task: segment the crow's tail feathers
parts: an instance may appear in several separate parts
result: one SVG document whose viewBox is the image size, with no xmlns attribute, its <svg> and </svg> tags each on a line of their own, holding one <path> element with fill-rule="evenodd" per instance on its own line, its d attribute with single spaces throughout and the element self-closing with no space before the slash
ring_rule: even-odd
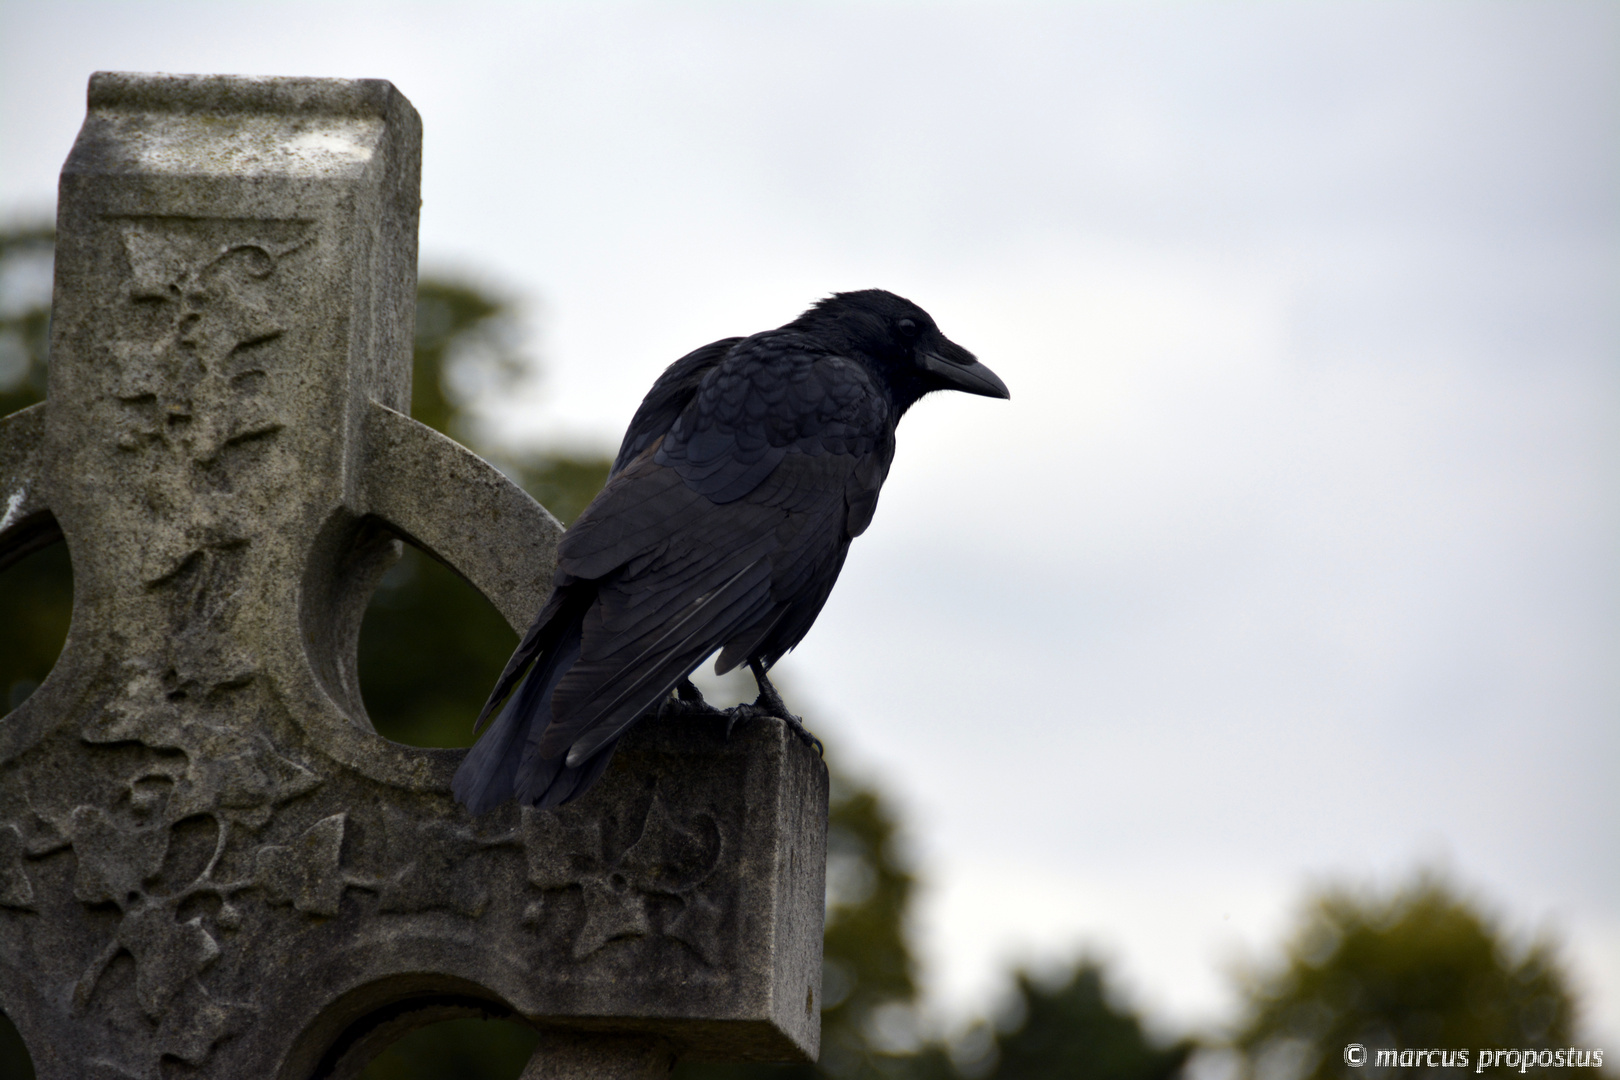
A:
<svg viewBox="0 0 1620 1080">
<path fill-rule="evenodd" d="M 558 613 L 565 620 L 560 628 L 553 619 L 554 641 L 536 660 L 459 767 L 452 782 L 452 793 L 477 816 L 513 797 L 543 809 L 560 804 L 584 792 L 601 776 L 612 756 L 616 741 L 573 767 L 566 765 L 566 755 L 550 760 L 538 757 L 538 745 L 552 718 L 552 698 L 557 684 L 579 658 L 584 606 L 573 606 Z"/>
<path fill-rule="evenodd" d="M 452 781 L 452 791 L 456 799 L 465 805 L 473 815 L 481 815 L 513 795 L 518 756 L 516 744 L 520 744 L 527 725 L 516 709 L 521 693 L 512 696 L 489 728 L 485 731 L 460 765 Z"/>
</svg>

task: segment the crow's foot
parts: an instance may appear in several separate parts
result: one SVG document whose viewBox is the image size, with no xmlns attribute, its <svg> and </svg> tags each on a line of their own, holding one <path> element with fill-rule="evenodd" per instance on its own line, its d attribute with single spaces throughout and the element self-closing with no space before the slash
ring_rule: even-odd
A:
<svg viewBox="0 0 1620 1080">
<path fill-rule="evenodd" d="M 689 679 L 684 679 L 676 688 L 674 696 L 665 698 L 658 707 L 657 716 L 661 719 L 679 719 L 695 717 L 715 717 L 729 714 L 729 710 L 722 710 L 706 702 L 700 691 Z"/>
<path fill-rule="evenodd" d="M 818 757 L 824 757 L 824 747 L 821 741 L 809 731 L 798 717 L 790 715 L 785 715 L 780 717 L 797 737 L 817 753 Z"/>
<path fill-rule="evenodd" d="M 770 682 L 760 661 L 755 659 L 748 662 L 759 688 L 759 695 L 754 703 L 739 705 L 728 711 L 727 736 L 739 720 L 770 717 L 782 720 L 796 736 L 820 756 L 824 755 L 824 747 L 820 740 L 806 729 L 800 717 L 788 711 L 779 693 Z"/>
<path fill-rule="evenodd" d="M 727 718 L 726 736 L 729 736 L 738 723 L 760 719 L 776 719 L 785 723 L 793 734 L 820 755 L 825 754 L 822 742 L 808 731 L 800 718 L 783 710 L 779 711 L 757 702 L 740 704 L 724 711 Z"/>
</svg>

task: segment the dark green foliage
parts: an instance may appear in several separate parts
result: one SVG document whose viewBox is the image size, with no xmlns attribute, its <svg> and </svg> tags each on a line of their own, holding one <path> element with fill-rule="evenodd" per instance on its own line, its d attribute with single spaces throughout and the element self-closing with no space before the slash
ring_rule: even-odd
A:
<svg viewBox="0 0 1620 1080">
<path fill-rule="evenodd" d="M 987 1074 L 990 1080 L 1167 1080 L 1177 1074 L 1195 1047 L 1191 1039 L 1160 1047 L 1147 1037 L 1136 1014 L 1110 1000 L 1102 966 L 1085 960 L 1071 969 L 1063 982 L 1053 985 L 1018 972 L 1014 998 L 1008 1013 L 1017 1023 L 1008 1032 L 993 1031 L 980 1041 L 980 1069 L 994 1061 Z M 965 1072 L 976 1073 L 974 1061 L 962 1062 Z"/>
<path fill-rule="evenodd" d="M 71 615 L 72 573 L 64 545 L 56 544 L 0 571 L 0 715 L 16 707 L 47 676 L 64 643 Z M 0 417 L 45 399 L 47 371 L 50 278 L 55 232 L 47 225 L 0 232 Z M 0 1013 L 0 1077 L 31 1080 L 35 1070 L 12 1023 Z"/>
<path fill-rule="evenodd" d="M 538 1032 L 519 1024 L 496 1020 L 463 1019 L 446 1021 L 419 1029 L 385 1049 L 363 1072 L 364 1080 L 496 1080 L 518 1077 L 531 1056 L 538 1037 Z"/>
<path fill-rule="evenodd" d="M 46 393 L 50 290 L 54 248 L 54 231 L 48 224 L 0 232 L 0 417 L 43 400 Z"/>
<path fill-rule="evenodd" d="M 507 305 L 464 283 L 425 278 L 419 282 L 413 356 L 411 416 L 434 429 L 462 440 L 468 436 L 465 409 L 469 386 L 482 378 L 510 382 L 522 369 L 522 362 L 512 346 L 515 335 Z"/>
<path fill-rule="evenodd" d="M 34 1080 L 35 1072 L 31 1059 L 23 1042 L 15 1027 L 4 1014 L 0 1012 L 0 1076 L 8 1080 Z"/>
<path fill-rule="evenodd" d="M 490 603 L 455 573 L 416 549 L 407 547 L 402 558 L 384 576 L 363 620 L 359 652 L 359 674 L 367 710 L 378 732 L 388 738 L 416 746 L 463 747 L 473 744 L 472 723 L 516 642 L 516 635 Z"/>
<path fill-rule="evenodd" d="M 518 459 L 509 466 L 527 491 L 565 525 L 572 523 L 606 482 L 612 462 L 606 458 L 551 457 Z"/>
<path fill-rule="evenodd" d="M 445 747 L 471 746 L 473 721 L 518 639 L 492 605 L 451 570 L 409 546 L 401 559 L 384 577 L 363 621 L 359 652 L 359 676 L 368 711 L 379 734 L 411 745 Z M 466 415 L 463 388 L 481 382 L 510 383 L 526 366 L 511 344 L 515 337 L 506 307 L 469 286 L 427 278 L 419 284 L 412 409 L 414 417 L 447 434 L 466 440 L 475 432 Z M 606 481 L 609 460 L 528 455 L 507 461 L 508 470 L 563 522 L 572 521 Z"/>
<path fill-rule="evenodd" d="M 49 673 L 66 638 L 71 614 L 72 574 L 66 549 L 59 544 L 30 555 L 0 572 L 0 715 L 18 706 Z M 50 283 L 54 233 L 47 225 L 0 233 L 0 417 L 42 401 L 46 393 Z"/>
<path fill-rule="evenodd" d="M 841 776 L 835 781 L 829 812 L 828 853 L 828 906 L 824 948 L 822 1073 L 842 1077 L 881 1075 L 876 1058 L 883 1056 L 870 1037 L 869 1027 L 880 1007 L 909 1007 L 916 997 L 915 964 L 905 937 L 905 924 L 916 882 L 902 853 L 896 816 L 875 789 L 851 783 Z M 905 1015 L 891 1010 L 891 1015 L 903 1024 Z"/>
<path fill-rule="evenodd" d="M 72 580 L 71 565 L 65 545 L 55 544 L 30 555 L 0 572 L 0 713 L 8 712 L 22 703 L 50 672 L 66 638 L 71 616 Z"/>
<path fill-rule="evenodd" d="M 863 1016 L 884 1003 L 911 1000 L 915 995 L 914 964 L 904 937 L 904 923 L 916 881 L 900 851 L 896 816 L 875 789 L 853 783 L 841 775 L 834 783 L 829 818 L 828 849 L 829 902 L 826 935 L 826 957 L 845 971 L 838 1000 L 828 1002 L 824 1012 L 833 1021 Z"/>
<path fill-rule="evenodd" d="M 1414 882 L 1388 896 L 1368 896 L 1340 887 L 1326 890 L 1312 899 L 1286 952 L 1285 966 L 1269 977 L 1249 981 L 1249 1018 L 1237 1041 L 1254 1074 L 1318 1080 L 1363 1078 L 1363 1070 L 1350 1068 L 1342 1060 L 1342 1047 L 1356 1041 L 1370 1048 L 1561 1048 L 1571 1046 L 1576 1007 L 1552 950 L 1545 941 L 1514 949 L 1501 931 L 1443 879 L 1421 874 Z"/>
</svg>

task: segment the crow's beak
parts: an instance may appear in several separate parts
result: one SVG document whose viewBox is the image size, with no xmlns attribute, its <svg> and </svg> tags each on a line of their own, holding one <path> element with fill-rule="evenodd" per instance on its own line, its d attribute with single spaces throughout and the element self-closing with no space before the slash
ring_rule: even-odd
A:
<svg viewBox="0 0 1620 1080">
<path fill-rule="evenodd" d="M 1011 394 L 1003 381 L 965 349 L 947 340 L 939 352 L 929 351 L 920 353 L 920 365 L 944 383 L 945 387 L 977 395 L 1009 399 Z"/>
</svg>

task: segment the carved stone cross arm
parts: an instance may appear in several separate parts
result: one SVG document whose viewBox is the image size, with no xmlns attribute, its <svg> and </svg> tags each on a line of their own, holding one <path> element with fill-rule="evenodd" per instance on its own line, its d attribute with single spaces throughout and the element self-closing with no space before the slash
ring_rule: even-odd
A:
<svg viewBox="0 0 1620 1080">
<path fill-rule="evenodd" d="M 354 669 L 360 620 L 373 587 L 404 539 L 451 565 L 522 631 L 549 588 L 559 524 L 481 458 L 408 418 L 421 123 L 388 82 L 99 74 L 91 78 L 88 117 L 62 173 L 48 401 L 0 420 L 0 567 L 49 542 L 66 541 L 75 573 L 72 631 L 50 678 L 0 725 L 0 1008 L 20 1029 L 41 1078 L 354 1077 L 377 1049 L 414 1026 L 453 1015 L 513 1015 L 547 1031 L 527 1076 L 661 1076 L 680 1055 L 709 1060 L 813 1060 L 818 1041 L 827 774 L 817 758 L 773 720 L 725 736 L 719 724 L 646 722 L 625 741 L 607 778 L 581 801 L 544 813 L 509 806 L 474 821 L 448 795 L 459 751 L 410 748 L 378 737 L 367 719 Z"/>
</svg>

